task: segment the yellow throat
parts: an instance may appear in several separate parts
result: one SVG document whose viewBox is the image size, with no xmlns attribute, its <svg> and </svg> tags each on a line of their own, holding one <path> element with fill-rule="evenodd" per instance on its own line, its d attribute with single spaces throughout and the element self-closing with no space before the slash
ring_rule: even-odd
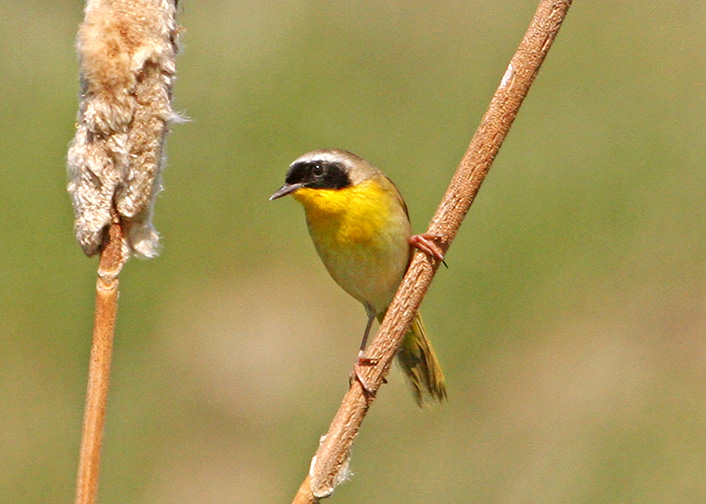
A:
<svg viewBox="0 0 706 504">
<path fill-rule="evenodd" d="M 292 195 L 305 207 L 309 231 L 318 253 L 332 278 L 347 292 L 366 306 L 370 306 L 378 313 L 386 309 L 393 297 L 408 265 L 410 250 L 409 246 L 410 228 L 407 215 L 394 187 L 390 182 L 390 187 L 373 178 L 352 186 L 337 190 L 301 188 Z"/>
<path fill-rule="evenodd" d="M 353 246 L 373 242 L 377 235 L 384 230 L 389 219 L 392 202 L 381 185 L 372 180 L 368 180 L 357 185 L 338 190 L 330 189 L 311 189 L 307 188 L 299 189 L 292 196 L 303 205 L 305 209 L 309 226 L 317 235 L 328 235 L 332 246 Z"/>
</svg>

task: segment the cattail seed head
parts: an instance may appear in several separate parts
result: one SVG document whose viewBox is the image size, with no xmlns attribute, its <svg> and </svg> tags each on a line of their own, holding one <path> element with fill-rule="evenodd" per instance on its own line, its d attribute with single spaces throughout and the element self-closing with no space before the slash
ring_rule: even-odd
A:
<svg viewBox="0 0 706 504">
<path fill-rule="evenodd" d="M 124 228 L 125 246 L 130 253 L 143 257 L 154 257 L 157 253 L 159 235 L 152 225 L 153 203 L 161 187 L 160 174 L 165 162 L 165 140 L 169 122 L 181 120 L 171 106 L 172 90 L 175 79 L 178 26 L 176 22 L 176 0 L 87 0 L 84 21 L 78 32 L 77 45 L 80 60 L 81 88 L 77 130 L 68 152 L 68 190 L 74 206 L 76 237 L 85 253 L 90 256 L 100 252 L 107 228 L 116 217 Z"/>
</svg>

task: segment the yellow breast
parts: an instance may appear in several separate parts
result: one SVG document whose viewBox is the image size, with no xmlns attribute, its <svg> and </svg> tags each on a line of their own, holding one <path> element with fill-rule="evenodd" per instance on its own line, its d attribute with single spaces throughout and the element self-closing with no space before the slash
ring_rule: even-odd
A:
<svg viewBox="0 0 706 504">
<path fill-rule="evenodd" d="M 309 230 L 317 250 L 329 273 L 342 288 L 364 304 L 369 304 L 379 312 L 387 308 L 406 270 L 409 258 L 409 244 L 410 230 L 409 221 L 396 188 L 385 179 L 382 183 L 374 178 L 353 186 L 336 190 L 302 188 L 293 195 L 305 208 Z"/>
</svg>

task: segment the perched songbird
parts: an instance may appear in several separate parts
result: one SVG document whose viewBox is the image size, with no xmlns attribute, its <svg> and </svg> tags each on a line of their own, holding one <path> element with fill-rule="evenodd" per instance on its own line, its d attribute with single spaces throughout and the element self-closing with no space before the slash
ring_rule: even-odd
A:
<svg viewBox="0 0 706 504">
<path fill-rule="evenodd" d="M 407 270 L 414 246 L 443 261 L 443 252 L 430 235 L 412 235 L 406 205 L 396 186 L 377 168 L 363 159 L 347 151 L 336 149 L 311 151 L 295 160 L 290 166 L 286 176 L 286 183 L 270 197 L 270 201 L 290 194 L 304 206 L 309 231 L 317 251 L 332 278 L 348 293 L 364 305 L 368 318 L 354 374 L 366 391 L 368 386 L 360 379 L 359 366 L 373 363 L 365 355 L 366 342 L 374 319 L 382 320 Z M 441 400 L 447 397 L 443 373 L 428 338 L 420 315 L 416 314 L 397 354 L 398 362 L 413 388 L 414 395 L 420 406 L 425 397 Z"/>
</svg>

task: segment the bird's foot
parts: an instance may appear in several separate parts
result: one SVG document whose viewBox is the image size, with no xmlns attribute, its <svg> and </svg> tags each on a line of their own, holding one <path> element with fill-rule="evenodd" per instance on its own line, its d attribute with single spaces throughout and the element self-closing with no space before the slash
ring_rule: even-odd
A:
<svg viewBox="0 0 706 504">
<path fill-rule="evenodd" d="M 360 350 L 353 372 L 349 381 L 349 386 L 353 380 L 357 380 L 360 384 L 365 394 L 371 397 L 375 397 L 375 393 L 361 374 L 363 367 L 368 366 L 373 366 L 378 363 L 378 359 L 367 357 L 364 351 Z M 382 379 L 384 383 L 386 380 Z"/>
<path fill-rule="evenodd" d="M 431 256 L 442 262 L 446 266 L 448 267 L 444 259 L 444 252 L 440 243 L 440 237 L 429 233 L 423 233 L 416 235 L 412 235 L 409 240 L 410 245 Z"/>
</svg>

